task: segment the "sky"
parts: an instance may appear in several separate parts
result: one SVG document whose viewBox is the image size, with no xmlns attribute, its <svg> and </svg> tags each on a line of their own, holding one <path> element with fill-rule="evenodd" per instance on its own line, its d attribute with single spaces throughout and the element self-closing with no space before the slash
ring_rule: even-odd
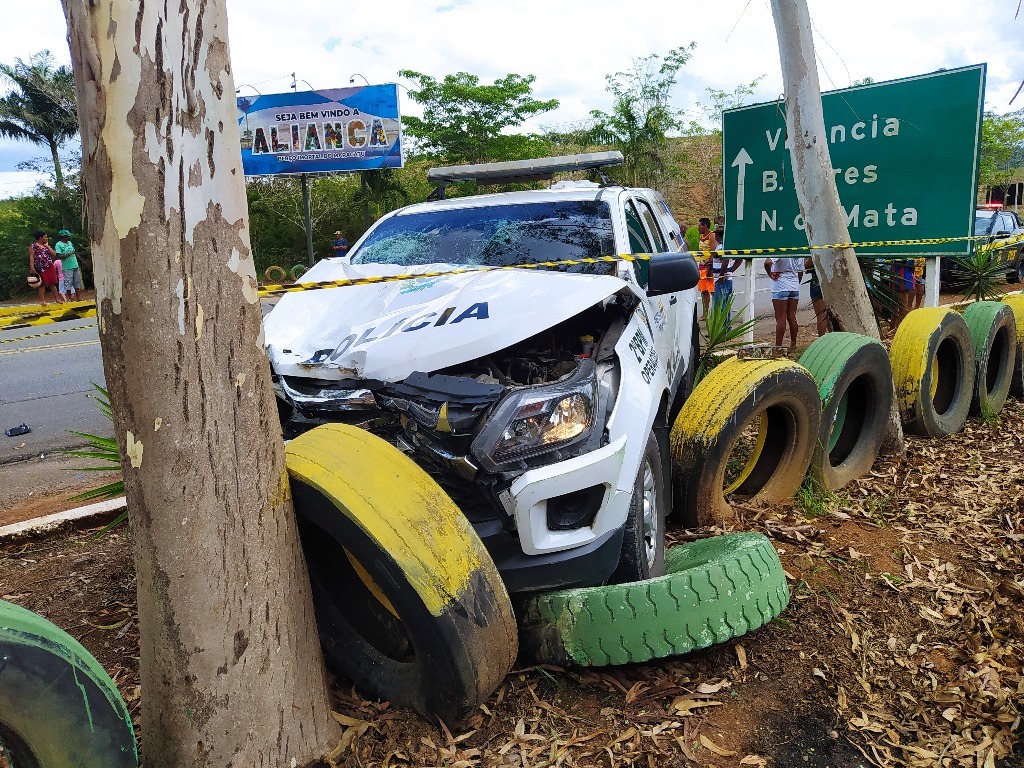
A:
<svg viewBox="0 0 1024 768">
<path fill-rule="evenodd" d="M 536 131 L 565 127 L 586 118 L 592 109 L 609 110 L 612 99 L 605 90 L 605 75 L 628 69 L 635 59 L 697 42 L 691 59 L 681 71 L 671 104 L 698 117 L 697 103 L 708 102 L 707 88 L 729 91 L 763 76 L 750 103 L 774 100 L 783 92 L 775 29 L 768 0 L 628 4 L 617 0 L 516 0 L 390 0 L 386 3 L 315 0 L 227 0 L 231 57 L 236 87 L 249 86 L 264 94 L 290 90 L 293 74 L 300 89 L 347 87 L 350 80 L 414 85 L 397 77 L 399 69 L 411 69 L 439 78 L 463 70 L 488 83 L 509 73 L 536 75 L 535 97 L 560 100 L 560 108 L 532 119 L 527 127 Z M 1020 43 L 1024 36 L 1024 11 L 1017 0 L 866 0 L 809 0 L 822 91 L 843 88 L 866 76 L 881 81 L 987 62 L 986 108 L 1001 113 L 1024 108 L 1024 91 L 1009 103 L 1024 77 Z M 49 48 L 61 64 L 71 61 L 60 0 L 34 0 L 19 4 L 17 14 L 7 14 L 0 28 L 0 61 L 10 63 Z M 36 176 L 16 173 L 18 163 L 47 154 L 31 144 L 0 139 L 0 198 L 29 188 Z M 417 114 L 417 108 L 400 88 L 402 113 Z"/>
</svg>

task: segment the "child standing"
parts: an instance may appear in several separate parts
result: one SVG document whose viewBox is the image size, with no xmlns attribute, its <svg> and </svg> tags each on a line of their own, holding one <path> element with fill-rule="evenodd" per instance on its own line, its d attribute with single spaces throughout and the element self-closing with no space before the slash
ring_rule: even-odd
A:
<svg viewBox="0 0 1024 768">
<path fill-rule="evenodd" d="M 64 273 L 62 267 L 62 261 L 58 259 L 53 262 L 57 276 L 57 290 L 60 301 L 64 302 L 68 301 L 66 289 L 66 285 Z"/>
</svg>

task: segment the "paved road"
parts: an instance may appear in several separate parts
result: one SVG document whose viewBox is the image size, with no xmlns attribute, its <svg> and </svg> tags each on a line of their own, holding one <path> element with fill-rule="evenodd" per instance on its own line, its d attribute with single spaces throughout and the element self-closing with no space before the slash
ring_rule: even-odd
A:
<svg viewBox="0 0 1024 768">
<path fill-rule="evenodd" d="M 111 424 L 95 406 L 93 382 L 103 386 L 104 380 L 95 318 L 0 332 L 0 464 L 84 443 L 83 439 L 71 434 L 70 430 L 112 436 Z M 1 432 L 26 422 L 32 429 L 31 433 L 17 437 L 8 437 Z"/>
</svg>

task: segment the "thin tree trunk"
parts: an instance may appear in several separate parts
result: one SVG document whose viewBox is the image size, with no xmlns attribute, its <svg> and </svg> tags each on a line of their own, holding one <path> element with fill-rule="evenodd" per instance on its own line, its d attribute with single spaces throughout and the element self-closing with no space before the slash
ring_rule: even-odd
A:
<svg viewBox="0 0 1024 768">
<path fill-rule="evenodd" d="M 307 765 L 336 743 L 309 588 L 289 493 L 281 435 L 262 343 L 261 314 L 251 251 L 228 47 L 225 0 L 164 4 L 63 0 L 74 64 L 104 366 L 122 459 L 137 573 L 141 643 L 142 733 L 147 767 Z"/>
<path fill-rule="evenodd" d="M 810 20 L 806 0 L 770 0 L 778 38 L 786 107 L 787 141 L 790 151 L 798 200 L 810 246 L 852 242 L 835 183 L 825 129 Z M 858 333 L 878 339 L 880 335 L 854 249 L 812 249 L 812 255 L 822 288 L 824 300 L 846 331 Z M 906 451 L 896 398 L 894 397 L 882 453 L 901 454 Z"/>
<path fill-rule="evenodd" d="M 48 142 L 54 168 L 55 188 L 61 219 L 62 228 L 68 228 L 73 225 L 69 202 L 69 198 L 59 157 L 58 148 L 57 144 L 52 138 Z"/>
</svg>

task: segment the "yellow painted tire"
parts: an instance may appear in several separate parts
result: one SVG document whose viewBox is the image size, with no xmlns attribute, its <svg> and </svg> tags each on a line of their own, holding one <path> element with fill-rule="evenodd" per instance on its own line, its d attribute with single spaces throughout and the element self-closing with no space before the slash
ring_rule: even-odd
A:
<svg viewBox="0 0 1024 768">
<path fill-rule="evenodd" d="M 970 415 L 998 414 L 1005 404 L 1011 383 L 1016 352 L 1017 329 L 1012 309 L 1001 301 L 981 301 L 970 304 L 962 313 L 970 331 L 975 355 L 975 383 L 970 410 Z"/>
<path fill-rule="evenodd" d="M 903 422 L 908 433 L 939 438 L 960 431 L 968 415 L 975 382 L 975 356 L 969 328 L 961 315 L 948 308 L 937 307 L 915 309 L 901 322 L 890 349 L 890 355 L 897 398 Z"/>
<path fill-rule="evenodd" d="M 518 651 L 517 629 L 510 600 L 496 567 L 469 523 L 443 490 L 418 466 L 388 443 L 359 428 L 334 423 L 315 428 L 287 444 L 287 467 L 311 582 L 320 637 L 328 664 L 366 693 L 414 709 L 425 716 L 453 724 L 486 700 L 512 667 Z"/>
<path fill-rule="evenodd" d="M 266 280 L 271 283 L 279 283 L 283 281 L 287 278 L 287 272 L 281 267 L 276 265 L 272 265 L 265 270 L 264 275 Z"/>
<path fill-rule="evenodd" d="M 754 504 L 779 501 L 792 497 L 799 487 L 808 468 L 818 439 L 820 420 L 820 399 L 815 381 L 807 370 L 791 360 L 742 360 L 732 359 L 716 367 L 698 385 L 682 407 L 672 427 L 671 438 L 672 459 L 679 483 L 676 499 L 682 507 L 679 511 L 683 524 L 689 526 L 725 525 L 733 520 L 733 511 L 725 497 L 727 493 Z M 760 424 L 757 444 L 736 479 L 726 487 L 726 469 L 744 430 L 756 421 Z"/>
<path fill-rule="evenodd" d="M 1013 374 L 1010 387 L 1009 394 L 1018 399 L 1024 400 L 1024 293 L 1005 297 L 1001 300 L 1010 307 L 1014 315 L 1017 333 L 1016 340 L 1016 352 L 1013 365 Z"/>
</svg>

